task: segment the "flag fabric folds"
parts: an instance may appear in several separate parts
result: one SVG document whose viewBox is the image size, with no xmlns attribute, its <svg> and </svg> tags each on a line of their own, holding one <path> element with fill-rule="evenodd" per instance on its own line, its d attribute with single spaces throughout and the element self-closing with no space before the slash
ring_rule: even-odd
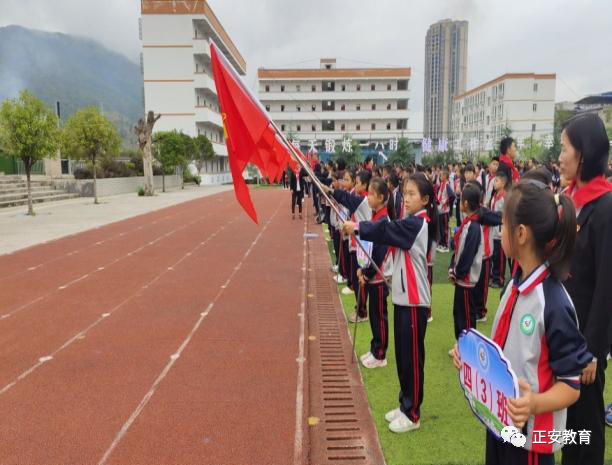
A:
<svg viewBox="0 0 612 465">
<path fill-rule="evenodd" d="M 286 146 L 280 138 L 265 110 L 243 83 L 223 54 L 213 42 L 210 48 L 214 80 L 221 110 L 230 168 L 232 176 L 236 198 L 247 214 L 257 223 L 257 215 L 251 199 L 249 191 L 242 174 L 248 163 L 253 163 L 263 176 L 275 182 L 279 179 L 289 163 L 295 171 L 296 164 Z"/>
</svg>

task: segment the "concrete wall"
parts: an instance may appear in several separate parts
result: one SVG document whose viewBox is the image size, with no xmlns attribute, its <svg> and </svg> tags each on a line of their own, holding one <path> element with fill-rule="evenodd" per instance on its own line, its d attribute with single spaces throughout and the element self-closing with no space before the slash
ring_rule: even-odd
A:
<svg viewBox="0 0 612 465">
<path fill-rule="evenodd" d="M 128 193 L 136 193 L 141 186 L 144 186 L 144 177 L 126 177 L 124 178 L 113 178 L 97 179 L 97 185 L 98 197 L 102 197 Z M 83 197 L 93 197 L 93 180 L 58 179 L 53 181 L 54 185 L 58 188 L 71 193 L 76 193 Z M 166 190 L 170 190 L 180 188 L 182 180 L 180 175 L 167 175 L 165 179 Z M 156 191 L 162 191 L 162 176 L 154 176 L 154 184 Z"/>
</svg>

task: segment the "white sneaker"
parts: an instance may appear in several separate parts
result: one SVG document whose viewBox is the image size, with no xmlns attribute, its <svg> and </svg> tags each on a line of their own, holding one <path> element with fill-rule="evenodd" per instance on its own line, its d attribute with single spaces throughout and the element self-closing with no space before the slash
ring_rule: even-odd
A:
<svg viewBox="0 0 612 465">
<path fill-rule="evenodd" d="M 433 321 L 433 317 L 431 316 L 430 316 L 427 321 L 427 323 L 431 323 Z"/>
<path fill-rule="evenodd" d="M 350 295 L 354 293 L 349 287 L 344 287 L 341 292 L 344 295 Z"/>
<path fill-rule="evenodd" d="M 361 318 L 360 316 L 359 318 L 356 312 L 354 313 L 348 317 L 349 322 L 353 323 L 357 323 L 366 322 L 369 320 L 368 316 Z"/>
<path fill-rule="evenodd" d="M 449 357 L 453 358 L 454 357 L 453 352 L 454 354 L 454 350 L 452 347 L 448 352 Z"/>
<path fill-rule="evenodd" d="M 389 425 L 389 430 L 395 433 L 403 433 L 420 428 L 420 422 L 414 423 L 403 413 L 401 411 L 396 417 Z"/>
<path fill-rule="evenodd" d="M 399 415 L 400 414 L 402 414 L 401 410 L 399 407 L 395 409 L 390 411 L 385 414 L 385 420 L 390 423 L 394 421 Z"/>
<path fill-rule="evenodd" d="M 331 271 L 335 273 L 339 272 L 338 271 L 338 265 L 334 265 L 331 267 Z"/>
<path fill-rule="evenodd" d="M 371 352 L 368 352 L 360 356 L 360 360 L 363 362 L 365 360 L 369 358 L 373 358 L 373 356 Z"/>
<path fill-rule="evenodd" d="M 337 275 L 333 278 L 338 284 L 342 284 L 346 282 L 346 281 L 341 275 Z"/>
<path fill-rule="evenodd" d="M 482 323 L 483 323 L 487 321 L 487 317 L 486 316 L 482 316 L 484 317 L 477 319 L 477 322 Z"/>
<path fill-rule="evenodd" d="M 362 360 L 362 365 L 366 368 L 370 369 L 387 366 L 387 360 L 385 359 L 379 360 L 374 357 L 370 357 L 372 358 L 367 358 L 366 360 Z"/>
<path fill-rule="evenodd" d="M 438 246 L 436 249 L 437 251 L 441 253 L 444 252 L 445 248 L 441 246 Z"/>
</svg>

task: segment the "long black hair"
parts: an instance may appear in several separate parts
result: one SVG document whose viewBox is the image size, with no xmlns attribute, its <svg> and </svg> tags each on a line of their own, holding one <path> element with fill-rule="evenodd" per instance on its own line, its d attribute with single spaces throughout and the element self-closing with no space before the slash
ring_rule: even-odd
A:
<svg viewBox="0 0 612 465">
<path fill-rule="evenodd" d="M 608 136 L 603 122 L 599 116 L 591 113 L 574 116 L 563 125 L 562 129 L 566 134 L 571 144 L 579 154 L 581 158 L 579 171 L 578 175 L 581 181 L 587 182 L 594 178 L 605 174 L 607 169 L 610 145 Z"/>
<path fill-rule="evenodd" d="M 422 198 L 426 196 L 429 198 L 426 207 L 427 214 L 430 220 L 428 226 L 428 253 L 433 241 L 434 242 L 438 243 L 439 239 L 438 210 L 435 197 L 433 184 L 431 182 L 423 173 L 416 173 L 407 178 L 407 182 L 414 182 Z"/>
<path fill-rule="evenodd" d="M 567 196 L 560 194 L 554 194 L 548 189 L 541 182 L 527 179 L 521 181 L 513 187 L 505 201 L 504 210 L 504 222 L 509 231 L 514 231 L 521 224 L 529 228 L 534 239 L 536 252 L 541 260 L 549 263 L 552 274 L 557 280 L 564 280 L 569 274 L 577 231 L 575 210 L 572 200 Z M 515 246 L 511 239 L 510 246 L 513 250 Z"/>
</svg>

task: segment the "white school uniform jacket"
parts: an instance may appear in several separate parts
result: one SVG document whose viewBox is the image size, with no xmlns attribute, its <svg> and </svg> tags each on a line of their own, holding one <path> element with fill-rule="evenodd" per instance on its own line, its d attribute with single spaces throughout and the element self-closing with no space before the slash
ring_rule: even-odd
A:
<svg viewBox="0 0 612 465">
<path fill-rule="evenodd" d="M 422 210 L 415 215 L 411 215 L 399 220 L 383 222 L 364 221 L 359 223 L 358 232 L 361 238 L 368 241 L 393 247 L 392 300 L 395 305 L 406 306 L 431 307 L 431 301 L 430 286 L 428 280 L 427 258 L 428 244 L 428 220 L 426 211 Z"/>
<path fill-rule="evenodd" d="M 484 242 L 482 225 L 478 221 L 478 215 L 473 215 L 462 220 L 462 225 L 456 234 L 454 239 L 456 244 L 455 251 L 451 259 L 451 269 L 456 279 L 456 285 L 463 287 L 471 288 L 475 286 L 479 280 L 484 252 Z"/>
<path fill-rule="evenodd" d="M 334 197 L 338 203 L 345 207 L 351 220 L 357 223 L 361 221 L 368 221 L 372 219 L 372 210 L 370 207 L 366 196 L 359 195 L 336 189 L 332 192 Z M 349 251 L 351 252 L 356 251 L 358 247 L 354 236 L 351 236 L 349 243 Z"/>
<path fill-rule="evenodd" d="M 437 193 L 437 200 L 439 212 L 441 214 L 445 214 L 449 213 L 451 201 L 454 201 L 454 192 L 451 187 L 450 182 L 446 181 L 441 183 Z"/>
<path fill-rule="evenodd" d="M 504 344 L 502 348 L 517 377 L 524 379 L 529 383 L 534 394 L 548 391 L 555 382 L 563 382 L 575 389 L 580 389 L 580 377 L 582 370 L 592 359 L 584 339 L 579 330 L 577 316 L 572 302 L 563 285 L 550 274 L 546 264 L 543 264 L 523 280 L 520 274 L 516 276 L 503 294 L 496 314 L 491 333 L 494 338 L 503 313 L 507 310 L 511 315 Z M 565 430 L 566 422 L 566 409 L 529 416 L 524 433 L 527 439 L 524 448 L 535 452 L 550 454 L 562 448 L 560 443 L 551 443 L 548 432 Z"/>
<path fill-rule="evenodd" d="M 489 174 L 487 174 L 485 178 L 485 182 L 486 184 L 487 185 L 483 186 L 485 192 L 484 203 L 485 207 L 490 208 L 492 209 L 491 204 L 493 194 L 494 190 L 494 181 L 495 177 Z"/>
<path fill-rule="evenodd" d="M 500 193 L 495 193 L 491 201 L 491 210 L 495 212 L 502 213 L 503 211 L 505 199 L 505 192 L 498 192 Z M 493 240 L 501 240 L 501 226 L 499 226 L 492 228 L 492 232 L 491 230 Z"/>
</svg>

